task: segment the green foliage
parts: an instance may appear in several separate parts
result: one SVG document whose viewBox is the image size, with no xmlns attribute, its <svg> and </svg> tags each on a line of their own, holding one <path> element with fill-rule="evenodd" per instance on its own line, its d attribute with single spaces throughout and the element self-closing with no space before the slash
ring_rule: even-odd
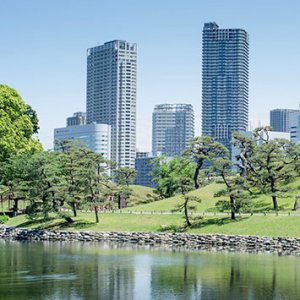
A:
<svg viewBox="0 0 300 300">
<path fill-rule="evenodd" d="M 38 127 L 36 114 L 32 109 L 32 108 L 26 105 L 20 96 L 17 91 L 5 85 L 0 85 L 0 161 L 4 161 L 13 155 L 18 155 L 24 153 L 33 153 L 37 151 L 41 151 L 42 149 L 41 143 L 32 137 Z"/>
<path fill-rule="evenodd" d="M 227 193 L 227 189 L 221 189 L 223 190 L 218 190 L 218 191 L 214 193 L 214 197 L 219 197 L 227 195 L 228 191 Z M 219 180 L 218 183 L 223 183 L 223 181 Z"/>
<path fill-rule="evenodd" d="M 240 176 L 247 176 L 248 173 L 250 169 L 250 165 L 249 160 L 253 155 L 256 149 L 256 144 L 254 139 L 250 137 L 245 136 L 239 132 L 234 132 L 233 135 L 232 140 L 232 144 L 237 148 L 239 152 L 238 153 L 235 157 L 236 161 L 236 164 L 235 164 L 238 169 Z"/>
<path fill-rule="evenodd" d="M 116 174 L 115 179 L 117 183 L 121 185 L 125 185 L 127 186 L 133 182 L 136 177 L 137 174 L 135 170 L 131 168 L 127 168 L 123 167 L 124 168 L 118 168 L 115 172 Z"/>
<path fill-rule="evenodd" d="M 99 206 L 108 200 L 112 195 L 112 189 L 111 178 L 109 175 L 110 170 L 114 167 L 114 164 L 106 159 L 101 155 L 87 149 L 82 148 L 78 150 L 81 158 L 80 166 L 81 166 L 78 174 L 79 178 L 79 185 L 87 203 L 94 209 L 96 222 L 97 224 L 99 221 Z"/>
<path fill-rule="evenodd" d="M 282 196 L 287 192 L 286 185 L 295 180 L 295 178 L 299 175 L 300 165 L 300 147 L 299 145 L 284 139 L 269 140 L 269 127 L 259 127 L 254 132 L 254 137 L 260 141 L 260 143 L 253 154 L 249 159 L 250 169 L 248 173 L 247 180 L 252 186 L 261 192 L 271 196 L 274 210 L 278 210 L 277 196 Z"/>
<path fill-rule="evenodd" d="M 0 215 L 0 224 L 5 224 L 9 219 L 10 218 L 6 215 Z"/>
<path fill-rule="evenodd" d="M 4 199 L 9 199 L 14 202 L 13 211 L 18 213 L 18 205 L 19 201 L 25 201 L 29 199 L 29 195 L 31 175 L 33 168 L 30 154 L 25 154 L 17 156 L 12 156 L 4 162 L 0 163 L 0 167 L 1 171 L 0 176 L 0 183 L 1 187 L 0 189 L 0 193 Z"/>
<path fill-rule="evenodd" d="M 223 202 L 217 202 L 216 205 L 220 210 L 228 209 L 230 206 L 231 214 L 231 218 L 235 220 L 235 214 L 238 213 L 243 206 L 246 199 L 248 199 L 249 195 L 246 188 L 245 182 L 245 178 L 242 176 L 237 176 L 236 172 L 233 171 L 233 164 L 229 157 L 229 153 L 227 149 L 223 146 L 223 153 L 218 157 L 211 159 L 212 165 L 212 169 L 214 173 L 222 179 L 226 189 L 225 195 L 226 193 L 229 197 L 229 201 L 228 205 Z M 219 195 L 220 195 L 224 192 L 220 190 Z"/>
<path fill-rule="evenodd" d="M 174 196 L 175 194 L 179 192 L 178 187 L 178 182 L 179 184 L 178 177 L 179 173 L 178 172 L 181 168 L 181 164 L 183 161 L 185 165 L 189 165 L 189 173 L 194 169 L 194 164 L 180 158 L 175 158 L 170 160 L 162 156 L 156 158 L 152 160 L 153 168 L 152 177 L 157 186 L 156 193 L 162 198 L 166 198 Z M 193 174 L 189 174 L 192 179 Z M 187 170 L 183 170 L 184 172 Z"/>
<path fill-rule="evenodd" d="M 131 195 L 132 195 L 133 191 L 129 186 L 129 184 L 133 182 L 137 174 L 135 170 L 130 168 L 127 168 L 123 167 L 125 168 L 119 168 L 114 172 L 116 173 L 115 177 L 115 181 L 116 181 L 118 185 L 116 189 L 115 190 L 115 194 L 118 200 L 118 207 L 119 209 L 124 208 L 127 206 L 127 201 Z"/>
<path fill-rule="evenodd" d="M 28 115 L 31 121 L 32 125 L 33 134 L 37 134 L 39 129 L 39 120 L 36 112 L 31 106 L 27 104 L 26 106 L 25 113 L 27 115 Z"/>
<path fill-rule="evenodd" d="M 199 181 L 200 172 L 203 167 L 205 167 L 205 163 L 207 164 L 206 168 L 210 164 L 211 160 L 217 157 L 221 157 L 224 153 L 224 147 L 221 143 L 214 141 L 213 137 L 207 136 L 200 136 L 202 137 L 197 137 L 192 140 L 189 147 L 185 150 L 183 156 L 187 158 L 194 163 L 194 170 L 193 177 L 195 189 L 199 188 L 201 184 L 204 185 L 203 183 Z M 207 174 L 203 173 L 202 176 Z M 209 173 L 210 175 L 209 171 L 205 171 Z"/>
<path fill-rule="evenodd" d="M 156 172 L 159 174 L 163 174 L 163 176 L 156 182 L 158 187 L 157 190 L 162 193 L 163 192 L 168 192 L 172 191 L 173 194 L 180 193 L 183 199 L 183 203 L 177 206 L 175 210 L 184 212 L 184 216 L 186 224 L 190 228 L 191 224 L 189 216 L 189 211 L 195 209 L 194 205 L 189 204 L 192 201 L 202 201 L 194 196 L 188 195 L 188 191 L 189 192 L 194 189 L 193 172 L 194 174 L 194 164 L 185 158 L 174 158 L 169 161 L 157 162 L 161 163 L 156 167 Z"/>
<path fill-rule="evenodd" d="M 228 200 L 218 200 L 215 204 L 216 207 L 219 212 L 230 211 L 231 209 L 231 208 L 230 204 Z"/>
<path fill-rule="evenodd" d="M 30 196 L 29 201 L 30 203 L 26 211 L 30 216 L 32 218 L 37 218 L 42 217 L 46 220 L 51 212 L 59 213 L 61 204 L 60 190 L 61 182 L 61 171 L 59 167 L 59 154 L 52 152 L 42 152 L 33 155 L 31 159 L 32 169 L 30 176 L 29 187 Z"/>
</svg>

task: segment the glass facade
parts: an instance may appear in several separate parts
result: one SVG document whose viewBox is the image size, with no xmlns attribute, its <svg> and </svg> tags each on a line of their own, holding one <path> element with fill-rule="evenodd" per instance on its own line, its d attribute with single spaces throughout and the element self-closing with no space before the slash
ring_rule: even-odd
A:
<svg viewBox="0 0 300 300">
<path fill-rule="evenodd" d="M 202 135 L 207 136 L 212 136 L 218 141 L 224 144 L 230 151 L 231 147 L 230 141 L 232 133 L 236 131 L 246 131 L 248 126 L 248 76 L 249 54 L 249 40 L 248 33 L 242 29 L 220 29 L 216 23 L 205 23 L 203 31 L 202 66 Z"/>
<path fill-rule="evenodd" d="M 109 159 L 111 154 L 110 143 L 110 126 L 105 124 L 88 124 L 86 125 L 77 125 L 54 129 L 54 150 L 57 150 L 55 144 L 57 140 L 75 140 L 79 142 L 82 146 L 94 151 L 99 154 L 102 154 L 104 158 Z"/>
<path fill-rule="evenodd" d="M 152 118 L 152 151 L 154 156 L 162 154 L 170 157 L 179 156 L 181 155 L 183 150 L 187 147 L 190 141 L 194 136 L 194 113 L 192 105 L 188 104 L 162 104 L 155 106 Z"/>
<path fill-rule="evenodd" d="M 270 127 L 271 125 L 273 131 L 284 132 L 290 132 L 290 123 L 291 115 L 292 113 L 296 113 L 300 114 L 300 110 L 286 109 L 275 109 L 270 111 Z"/>
<path fill-rule="evenodd" d="M 134 168 L 135 164 L 136 138 L 136 88 L 137 48 L 136 44 L 125 42 L 127 41 L 115 40 L 106 43 L 103 45 L 91 48 L 87 50 L 87 123 L 98 123 L 111 125 L 111 159 L 117 162 L 120 167 L 129 167 Z"/>
</svg>

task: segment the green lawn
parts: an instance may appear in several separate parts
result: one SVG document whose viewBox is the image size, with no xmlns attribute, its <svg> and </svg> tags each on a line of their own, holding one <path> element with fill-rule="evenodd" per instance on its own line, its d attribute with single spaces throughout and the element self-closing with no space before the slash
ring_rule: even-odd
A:
<svg viewBox="0 0 300 300">
<path fill-rule="evenodd" d="M 127 201 L 127 205 L 130 206 L 134 206 L 150 202 L 154 200 L 153 197 L 154 196 L 152 188 L 136 185 L 130 185 L 131 190 L 132 188 L 132 193 L 129 200 Z"/>
<path fill-rule="evenodd" d="M 218 197 L 214 197 L 214 194 L 219 191 L 224 189 L 224 184 L 213 183 L 199 189 L 199 190 L 190 192 L 190 195 L 197 196 L 201 199 L 200 203 L 196 202 L 192 203 L 196 206 L 198 212 L 216 211 L 215 203 L 219 200 L 229 200 L 227 196 Z M 137 205 L 126 209 L 129 211 L 158 211 L 156 212 L 165 211 L 172 211 L 178 204 L 182 203 L 182 197 L 178 195 L 173 197 L 149 203 L 145 204 Z M 292 211 L 296 195 L 300 193 L 299 189 L 300 185 L 300 180 L 298 180 L 288 186 L 290 190 L 285 198 L 281 197 L 278 197 L 278 203 L 280 211 Z M 272 205 L 271 195 L 261 195 L 253 200 L 253 211 L 258 212 L 271 211 L 273 206 Z"/>
<path fill-rule="evenodd" d="M 74 223 L 70 225 L 66 225 L 62 219 L 55 219 L 45 222 L 38 222 L 34 223 L 30 222 L 23 216 L 19 216 L 8 221 L 7 225 L 38 228 L 55 229 L 103 231 L 150 231 L 154 232 L 161 231 L 184 231 L 183 222 L 183 217 L 179 214 L 173 214 L 165 215 L 159 213 L 163 211 L 172 211 L 178 204 L 182 203 L 182 198 L 178 196 L 158 201 L 154 201 L 154 199 L 151 195 L 152 189 L 137 186 L 133 186 L 134 192 L 129 204 L 134 206 L 124 209 L 121 214 L 118 210 L 114 213 L 100 213 L 100 224 L 95 224 L 94 214 L 89 212 L 79 214 Z M 186 231 L 193 233 L 213 233 L 236 234 L 249 234 L 265 236 L 285 236 L 300 237 L 300 211 L 292 212 L 290 216 L 263 215 L 243 215 L 236 221 L 231 221 L 226 215 L 206 216 L 202 219 L 197 221 L 197 225 Z M 226 197 L 215 198 L 213 194 L 224 188 L 222 184 L 213 183 L 193 192 L 192 190 L 191 195 L 197 195 L 202 200 L 201 203 L 195 203 L 198 212 L 215 211 L 215 202 Z M 293 207 L 295 196 L 299 192 L 300 180 L 296 180 L 293 184 L 289 185 L 289 197 L 285 198 L 278 198 L 278 202 L 282 213 L 290 212 Z M 272 211 L 272 202 L 270 196 L 261 195 L 254 200 L 254 212 Z M 141 212 L 155 212 L 158 214 L 141 214 Z M 138 212 L 138 214 L 129 214 L 129 211 Z M 139 204 L 140 203 L 150 202 L 151 203 Z"/>
<path fill-rule="evenodd" d="M 23 215 L 10 219 L 5 225 L 12 226 L 49 229 L 72 230 L 111 231 L 125 231 L 129 232 L 136 231 L 146 232 L 169 231 L 183 231 L 183 220 L 181 215 L 152 215 L 138 214 L 100 213 L 100 224 L 95 224 L 93 213 L 80 213 L 73 224 L 66 226 L 62 219 L 55 219 L 45 222 L 30 223 Z M 192 233 L 215 233 L 252 235 L 269 236 L 283 236 L 300 237 L 300 216 L 257 216 L 243 216 L 236 221 L 232 221 L 227 217 L 205 217 L 199 221 L 195 227 L 186 231 Z"/>
</svg>

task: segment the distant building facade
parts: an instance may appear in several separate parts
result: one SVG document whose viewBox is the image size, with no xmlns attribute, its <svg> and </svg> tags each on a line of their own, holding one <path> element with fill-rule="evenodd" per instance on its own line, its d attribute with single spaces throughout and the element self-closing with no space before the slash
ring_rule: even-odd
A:
<svg viewBox="0 0 300 300">
<path fill-rule="evenodd" d="M 172 157 L 181 155 L 183 150 L 188 146 L 190 141 L 194 136 L 194 113 L 193 106 L 189 104 L 163 104 L 155 106 L 152 118 L 152 150 L 154 157 L 161 154 Z"/>
<path fill-rule="evenodd" d="M 300 110 L 288 109 L 275 109 L 270 111 L 270 127 L 271 125 L 273 131 L 284 132 L 290 132 L 290 118 L 291 114 L 297 113 L 300 114 Z"/>
<path fill-rule="evenodd" d="M 216 23 L 204 23 L 202 42 L 202 136 L 211 136 L 231 150 L 231 142 L 232 133 L 236 131 L 246 131 L 248 127 L 248 84 L 249 52 L 249 37 L 247 32 L 243 29 L 220 29 Z"/>
<path fill-rule="evenodd" d="M 137 175 L 135 179 L 134 184 L 153 188 L 156 188 L 156 184 L 152 180 L 152 178 L 150 174 L 153 170 L 152 162 L 154 158 L 155 157 L 151 157 L 149 152 L 137 152 L 137 155 L 135 161 L 135 169 L 137 173 Z"/>
<path fill-rule="evenodd" d="M 136 152 L 136 158 L 141 158 L 150 157 L 151 156 L 150 152 Z"/>
<path fill-rule="evenodd" d="M 67 118 L 66 123 L 67 123 L 66 125 L 67 127 L 70 126 L 85 125 L 86 123 L 86 113 L 84 112 L 77 112 L 73 114 L 73 116 Z"/>
<path fill-rule="evenodd" d="M 110 140 L 110 125 L 104 124 L 87 124 L 85 125 L 77 125 L 54 129 L 54 148 L 56 151 L 56 141 L 61 140 L 76 140 L 81 145 L 89 149 L 94 151 L 99 154 L 103 154 L 103 157 L 110 160 L 111 151 Z"/>
<path fill-rule="evenodd" d="M 111 159 L 118 163 L 118 167 L 129 167 L 134 168 L 135 164 L 136 134 L 136 97 L 137 45 L 123 40 L 114 40 L 98 46 L 87 49 L 87 125 L 95 122 L 101 124 L 107 124 L 111 126 Z"/>
<path fill-rule="evenodd" d="M 289 127 L 290 137 L 291 141 L 296 142 L 300 142 L 300 111 L 294 111 L 289 114 Z"/>
</svg>

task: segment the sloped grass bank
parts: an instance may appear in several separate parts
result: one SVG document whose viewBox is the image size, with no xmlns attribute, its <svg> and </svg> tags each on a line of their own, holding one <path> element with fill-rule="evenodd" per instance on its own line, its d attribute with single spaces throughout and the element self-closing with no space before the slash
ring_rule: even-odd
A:
<svg viewBox="0 0 300 300">
<path fill-rule="evenodd" d="M 100 224 L 94 224 L 94 215 L 91 213 L 80 213 L 78 217 L 74 218 L 75 222 L 71 224 L 66 224 L 63 219 L 50 219 L 46 221 L 41 221 L 31 222 L 23 216 L 12 218 L 5 225 L 12 226 L 34 228 L 57 230 L 77 230 L 131 232 L 177 232 L 200 233 L 212 233 L 244 235 L 274 236 L 276 237 L 281 236 L 300 237 L 300 216 L 244 216 L 239 218 L 235 221 L 230 220 L 228 217 L 216 216 L 205 217 L 194 222 L 194 226 L 190 229 L 186 229 L 183 225 L 183 219 L 181 215 L 158 215 L 103 213 L 100 214 Z"/>
</svg>

